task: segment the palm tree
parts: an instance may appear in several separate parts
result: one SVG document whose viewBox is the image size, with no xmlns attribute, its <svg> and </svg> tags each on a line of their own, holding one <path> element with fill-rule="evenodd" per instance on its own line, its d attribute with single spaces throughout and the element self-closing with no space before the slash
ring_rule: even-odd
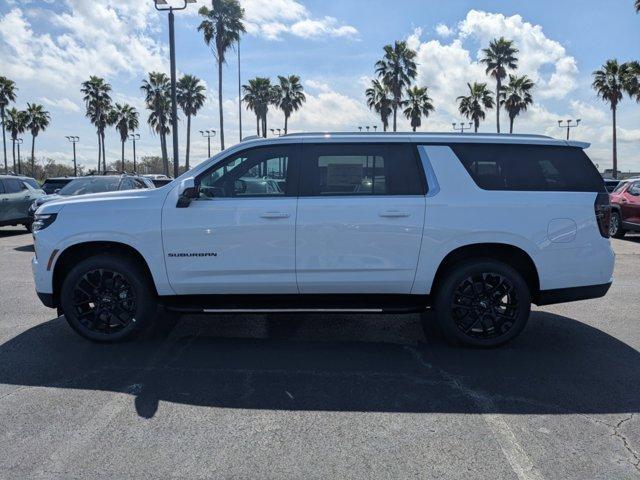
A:
<svg viewBox="0 0 640 480">
<path fill-rule="evenodd" d="M 16 98 L 15 94 L 16 88 L 14 82 L 5 77 L 0 76 L 0 120 L 2 124 L 4 158 L 5 174 L 8 174 L 8 169 L 6 145 L 5 120 L 5 109 L 10 102 L 15 102 Z"/>
<path fill-rule="evenodd" d="M 484 57 L 479 61 L 486 65 L 486 73 L 496 80 L 496 116 L 497 132 L 500 133 L 500 93 L 502 89 L 502 81 L 506 78 L 508 69 L 512 70 L 517 68 L 518 62 L 516 55 L 519 51 L 513 46 L 513 42 L 502 37 L 490 42 L 489 48 L 483 49 Z"/>
<path fill-rule="evenodd" d="M 383 85 L 389 90 L 392 98 L 391 106 L 393 113 L 393 131 L 397 132 L 397 110 L 402 104 L 402 100 L 405 89 L 409 87 L 417 75 L 417 67 L 415 60 L 417 53 L 408 47 L 406 41 L 396 41 L 394 45 L 386 45 L 384 48 L 384 57 L 376 63 L 376 72 L 382 81 Z"/>
<path fill-rule="evenodd" d="M 288 134 L 288 122 L 289 118 L 293 112 L 299 110 L 304 102 L 306 101 L 306 97 L 303 91 L 303 87 L 300 81 L 300 77 L 296 75 L 291 75 L 289 76 L 278 76 L 279 84 L 275 91 L 277 93 L 276 106 L 283 111 L 285 119 L 284 126 L 284 133 Z"/>
<path fill-rule="evenodd" d="M 244 93 L 243 100 L 246 104 L 247 110 L 252 110 L 256 116 L 257 135 L 267 138 L 267 120 L 268 108 L 270 104 L 276 104 L 280 95 L 278 87 L 272 86 L 269 78 L 263 77 L 257 77 L 248 81 L 248 85 L 243 85 L 243 91 Z"/>
<path fill-rule="evenodd" d="M 243 23 L 244 11 L 237 0 L 211 0 L 212 10 L 204 6 L 199 9 L 199 14 L 204 18 L 197 30 L 203 32 L 205 42 L 212 50 L 217 61 L 218 75 L 218 95 L 220 126 L 220 132 L 221 150 L 225 149 L 222 89 L 222 66 L 226 60 L 226 53 L 240 38 L 240 33 L 246 31 Z"/>
<path fill-rule="evenodd" d="M 110 96 L 111 90 L 111 85 L 106 83 L 104 79 L 96 76 L 91 76 L 90 79 L 82 83 L 81 93 L 83 93 L 86 107 L 86 116 L 96 128 L 98 139 L 98 172 L 100 172 L 102 159 L 103 171 L 106 171 L 105 130 L 108 124 L 108 117 L 112 107 L 112 100 Z"/>
<path fill-rule="evenodd" d="M 388 88 L 383 85 L 379 80 L 375 79 L 371 81 L 371 88 L 366 89 L 365 93 L 367 100 L 367 106 L 379 114 L 383 125 L 384 132 L 388 131 L 389 122 L 389 118 L 393 112 L 392 107 L 392 102 Z"/>
<path fill-rule="evenodd" d="M 625 91 L 630 95 L 634 96 L 635 82 L 632 74 L 635 69 L 634 64 L 624 63 L 620 65 L 616 59 L 611 59 L 606 62 L 600 70 L 593 72 L 594 80 L 592 86 L 596 91 L 598 96 L 609 104 L 612 112 L 613 128 L 613 176 L 617 179 L 617 109 L 618 105 L 622 99 Z"/>
<path fill-rule="evenodd" d="M 191 120 L 192 116 L 196 116 L 200 109 L 203 107 L 206 100 L 205 87 L 200 83 L 200 79 L 192 75 L 185 75 L 178 81 L 177 88 L 177 102 L 187 118 L 187 134 L 186 155 L 185 162 L 187 171 L 189 170 L 191 131 Z"/>
<path fill-rule="evenodd" d="M 431 99 L 428 95 L 428 91 L 427 87 L 415 87 L 407 89 L 407 100 L 402 103 L 406 107 L 403 113 L 406 118 L 410 120 L 413 131 L 415 132 L 417 128 L 421 126 L 422 122 L 422 115 L 426 118 L 435 110 Z"/>
<path fill-rule="evenodd" d="M 11 136 L 12 141 L 13 159 L 13 170 L 19 174 L 21 173 L 21 165 L 18 163 L 16 170 L 16 143 L 19 136 L 26 131 L 27 125 L 27 113 L 24 111 L 20 111 L 15 108 L 12 108 L 6 111 L 6 117 L 4 123 Z"/>
<path fill-rule="evenodd" d="M 635 8 L 637 13 L 640 13 L 640 0 L 635 0 Z"/>
<path fill-rule="evenodd" d="M 109 116 L 109 124 L 115 126 L 116 130 L 119 132 L 121 141 L 121 153 L 122 171 L 125 172 L 125 143 L 130 133 L 138 129 L 139 125 L 139 114 L 133 106 L 126 104 L 120 104 L 116 103 Z"/>
<path fill-rule="evenodd" d="M 475 131 L 477 134 L 479 127 L 480 121 L 486 119 L 486 114 L 485 109 L 490 109 L 494 107 L 493 92 L 487 89 L 487 84 L 474 82 L 472 86 L 468 82 L 469 96 L 461 96 L 457 98 L 459 105 L 459 112 L 474 123 Z"/>
<path fill-rule="evenodd" d="M 156 133 L 160 134 L 161 149 L 165 175 L 169 176 L 169 168 L 166 137 L 170 132 L 169 120 L 171 115 L 170 80 L 166 74 L 157 72 L 150 72 L 148 80 L 143 80 L 141 89 L 145 94 L 145 100 L 147 108 L 150 112 L 148 123 Z"/>
<path fill-rule="evenodd" d="M 500 93 L 500 105 L 504 106 L 509 116 L 510 122 L 510 132 L 512 135 L 514 128 L 514 122 L 516 117 L 522 112 L 527 110 L 528 106 L 533 103 L 533 98 L 531 92 L 535 85 L 534 82 L 525 75 L 519 77 L 515 75 L 509 75 L 509 83 L 503 87 Z"/>
<path fill-rule="evenodd" d="M 48 111 L 45 111 L 43 106 L 38 104 L 32 104 L 28 103 L 26 112 L 27 116 L 27 128 L 30 132 L 32 136 L 31 161 L 31 172 L 32 176 L 35 175 L 35 140 L 39 133 L 45 131 L 50 123 L 50 115 Z"/>
</svg>

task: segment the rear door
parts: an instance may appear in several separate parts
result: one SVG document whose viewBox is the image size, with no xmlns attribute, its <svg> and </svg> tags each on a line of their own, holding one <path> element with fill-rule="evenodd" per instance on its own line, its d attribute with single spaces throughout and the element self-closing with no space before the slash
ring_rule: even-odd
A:
<svg viewBox="0 0 640 480">
<path fill-rule="evenodd" d="M 621 205 L 623 221 L 634 224 L 634 226 L 640 226 L 640 181 L 637 181 L 628 186 L 628 187 L 622 196 L 622 201 Z"/>
<path fill-rule="evenodd" d="M 262 146 L 242 151 L 223 160 L 198 177 L 199 195 L 187 208 L 176 208 L 176 197 L 169 196 L 163 209 L 162 227 L 167 271 L 172 288 L 179 295 L 196 294 L 298 294 L 295 273 L 295 227 L 297 208 L 298 171 L 296 167 L 300 149 L 299 144 Z"/>
<path fill-rule="evenodd" d="M 421 243 L 425 213 L 425 188 L 424 175 L 413 147 L 405 144 L 326 143 L 304 145 L 296 230 L 296 266 L 298 286 L 301 293 L 385 293 L 408 294 L 412 289 Z"/>
</svg>

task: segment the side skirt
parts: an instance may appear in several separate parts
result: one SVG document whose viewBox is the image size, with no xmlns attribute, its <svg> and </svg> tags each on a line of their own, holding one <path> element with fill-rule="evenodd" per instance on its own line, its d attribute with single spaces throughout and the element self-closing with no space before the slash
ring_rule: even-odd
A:
<svg viewBox="0 0 640 480">
<path fill-rule="evenodd" d="M 430 305 L 430 299 L 428 295 L 386 295 L 382 294 L 362 295 L 301 295 L 196 295 L 160 297 L 159 301 L 167 309 L 174 312 L 198 314 L 221 313 L 254 313 L 258 314 L 273 313 L 409 313 L 425 311 Z"/>
</svg>

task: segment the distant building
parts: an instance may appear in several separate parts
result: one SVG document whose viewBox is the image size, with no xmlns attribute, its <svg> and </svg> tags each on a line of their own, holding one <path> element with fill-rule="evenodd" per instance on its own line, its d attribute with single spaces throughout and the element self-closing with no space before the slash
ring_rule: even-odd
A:
<svg viewBox="0 0 640 480">
<path fill-rule="evenodd" d="M 633 178 L 640 177 L 640 172 L 623 172 L 619 170 L 618 169 L 617 178 L 617 179 L 622 180 L 629 178 Z M 604 179 L 613 179 L 613 169 L 605 169 L 602 175 Z"/>
</svg>

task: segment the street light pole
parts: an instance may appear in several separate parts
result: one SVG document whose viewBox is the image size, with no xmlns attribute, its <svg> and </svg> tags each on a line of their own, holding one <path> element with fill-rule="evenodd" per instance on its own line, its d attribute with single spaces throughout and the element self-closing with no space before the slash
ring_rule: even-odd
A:
<svg viewBox="0 0 640 480">
<path fill-rule="evenodd" d="M 208 140 L 208 158 L 212 157 L 211 156 L 211 138 L 215 137 L 216 135 L 216 131 L 214 130 L 207 130 L 203 131 L 200 131 L 201 135 Z"/>
<path fill-rule="evenodd" d="M 16 140 L 18 156 L 18 174 L 21 175 L 21 158 L 20 147 L 23 142 L 23 139 L 21 138 L 17 138 Z"/>
<path fill-rule="evenodd" d="M 463 133 L 466 131 L 464 130 L 469 130 L 473 128 L 473 123 L 471 122 L 468 123 L 468 126 L 464 125 L 466 124 L 462 122 L 460 123 L 460 127 L 456 127 L 457 123 L 453 123 L 453 130 L 456 131 Z"/>
<path fill-rule="evenodd" d="M 241 82 L 241 63 L 240 40 L 240 35 L 238 38 L 238 84 L 239 106 L 239 139 L 241 143 L 243 138 L 242 125 L 242 105 Z"/>
<path fill-rule="evenodd" d="M 73 144 L 73 152 L 74 172 L 74 176 L 77 176 L 77 168 L 76 147 L 76 143 L 78 143 L 80 139 L 76 136 L 66 136 L 67 140 Z"/>
<path fill-rule="evenodd" d="M 159 11 L 168 11 L 170 46 L 171 89 L 171 98 L 172 104 L 171 108 L 172 118 L 173 148 L 174 178 L 179 177 L 179 151 L 178 132 L 177 109 L 177 91 L 176 68 L 175 39 L 175 20 L 174 11 L 185 10 L 188 4 L 194 3 L 198 0 L 183 0 L 183 6 L 179 8 L 170 6 L 167 8 L 159 8 L 159 5 L 167 5 L 167 0 L 155 0 L 155 8 Z"/>
<path fill-rule="evenodd" d="M 136 146 L 136 141 L 140 139 L 140 134 L 130 134 L 129 137 L 132 141 L 133 147 L 133 168 L 135 174 L 137 171 L 137 167 Z"/>
<path fill-rule="evenodd" d="M 581 122 L 581 119 L 577 119 L 574 124 L 572 124 L 573 120 L 569 118 L 566 122 L 566 125 L 563 124 L 563 120 L 559 120 L 558 123 L 559 128 L 565 128 L 567 129 L 567 133 L 566 138 L 568 142 L 570 139 L 570 132 L 572 128 L 575 128 L 579 126 Z"/>
</svg>

